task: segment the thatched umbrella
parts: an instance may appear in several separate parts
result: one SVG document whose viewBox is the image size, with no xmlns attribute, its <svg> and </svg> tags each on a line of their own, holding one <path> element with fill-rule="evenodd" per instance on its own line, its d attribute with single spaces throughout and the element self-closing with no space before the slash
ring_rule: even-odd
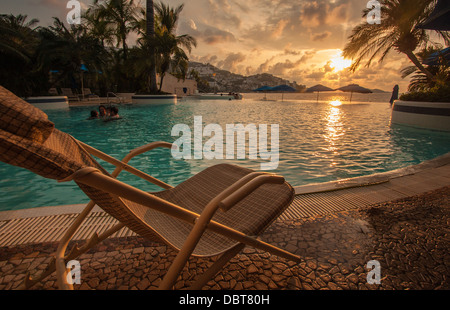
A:
<svg viewBox="0 0 450 310">
<path fill-rule="evenodd" d="M 356 84 L 352 84 L 336 89 L 344 92 L 350 92 L 351 94 L 350 99 L 350 103 L 352 100 L 352 96 L 354 92 L 359 93 L 373 93 L 371 90 L 360 86 Z"/>
<path fill-rule="evenodd" d="M 263 86 L 253 90 L 255 92 L 263 92 L 265 95 L 263 99 L 261 100 L 267 100 L 267 91 L 271 91 L 272 89 L 272 87 L 268 86 Z"/>
<path fill-rule="evenodd" d="M 268 86 L 263 86 L 259 88 L 252 90 L 255 92 L 268 91 L 272 89 L 272 87 Z"/>
<path fill-rule="evenodd" d="M 319 84 L 317 85 L 316 85 L 307 89 L 306 92 L 317 92 L 317 103 L 319 99 L 319 97 L 320 92 L 323 92 L 334 91 L 334 90 L 330 88 L 320 84 Z"/>
<path fill-rule="evenodd" d="M 283 85 L 276 86 L 270 89 L 270 91 L 275 92 L 281 92 L 282 94 L 282 101 L 284 101 L 284 93 L 287 92 L 294 92 L 298 91 L 294 88 L 288 85 L 283 84 Z"/>
</svg>

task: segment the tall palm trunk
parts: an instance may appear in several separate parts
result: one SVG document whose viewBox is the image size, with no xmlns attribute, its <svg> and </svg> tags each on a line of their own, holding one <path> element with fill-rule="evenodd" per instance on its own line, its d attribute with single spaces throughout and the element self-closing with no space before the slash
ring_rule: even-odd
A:
<svg viewBox="0 0 450 310">
<path fill-rule="evenodd" d="M 163 83 L 165 75 L 166 74 L 161 73 L 160 83 L 159 92 L 163 91 L 162 90 Z"/>
<path fill-rule="evenodd" d="M 408 57 L 420 71 L 424 73 L 427 77 L 429 81 L 433 81 L 435 77 L 434 77 L 432 73 L 424 67 L 422 63 L 418 60 L 416 56 L 412 51 L 408 50 L 409 51 L 404 51 L 404 52 Z"/>
<path fill-rule="evenodd" d="M 155 37 L 155 28 L 154 9 L 154 5 L 153 0 L 146 0 L 146 34 L 149 39 Z M 150 52 L 150 56 L 152 61 L 152 65 L 150 75 L 150 83 L 149 88 L 152 93 L 157 93 L 156 72 L 156 51 L 154 46 L 152 45 Z"/>
<path fill-rule="evenodd" d="M 126 41 L 127 35 L 125 29 L 121 34 L 122 42 L 123 56 L 124 60 L 127 60 L 128 56 L 128 47 Z"/>
</svg>

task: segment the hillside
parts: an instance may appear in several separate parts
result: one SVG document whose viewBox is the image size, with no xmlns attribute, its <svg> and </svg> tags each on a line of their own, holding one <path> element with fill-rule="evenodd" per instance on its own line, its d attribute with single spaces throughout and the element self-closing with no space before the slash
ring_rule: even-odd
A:
<svg viewBox="0 0 450 310">
<path fill-rule="evenodd" d="M 297 84 L 270 74 L 264 73 L 250 76 L 246 76 L 235 74 L 225 70 L 220 69 L 210 64 L 204 64 L 196 62 L 190 62 L 189 72 L 195 71 L 191 74 L 190 78 L 195 78 L 198 83 L 198 88 L 200 92 L 249 92 L 263 86 L 275 86 L 285 84 L 292 86 L 300 91 L 304 90 L 306 86 Z"/>
</svg>

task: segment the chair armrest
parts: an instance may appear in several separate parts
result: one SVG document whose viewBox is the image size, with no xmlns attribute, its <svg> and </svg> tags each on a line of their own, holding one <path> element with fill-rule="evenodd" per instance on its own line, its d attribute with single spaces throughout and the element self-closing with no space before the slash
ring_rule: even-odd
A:
<svg viewBox="0 0 450 310">
<path fill-rule="evenodd" d="M 200 220 L 204 221 L 203 226 L 212 218 L 219 208 L 223 211 L 226 212 L 232 208 L 237 203 L 263 184 L 272 183 L 282 184 L 285 180 L 283 177 L 263 172 L 253 172 L 240 179 L 223 191 L 208 203 L 208 204 L 204 209 L 201 214 Z"/>
<path fill-rule="evenodd" d="M 164 142 L 155 142 L 139 147 L 129 152 L 129 153 L 122 161 L 122 166 L 117 166 L 115 170 L 111 175 L 116 178 L 120 173 L 124 170 L 131 172 L 130 170 L 130 166 L 128 166 L 128 162 L 135 157 L 144 153 L 155 149 L 160 147 L 167 148 L 171 148 L 174 146 L 170 143 Z M 173 187 L 153 177 L 141 172 L 136 173 L 132 173 L 141 178 L 159 186 L 165 189 L 169 189 Z"/>
<path fill-rule="evenodd" d="M 154 142 L 138 148 L 132 151 L 125 157 L 123 161 L 118 160 L 80 141 L 76 140 L 79 145 L 85 149 L 88 153 L 97 157 L 117 167 L 111 175 L 112 177 L 117 178 L 120 173 L 125 170 L 149 182 L 159 186 L 165 189 L 169 189 L 173 188 L 173 187 L 143 172 L 127 164 L 132 158 L 145 152 L 154 149 L 158 147 L 171 147 L 171 143 L 161 142 Z"/>
<path fill-rule="evenodd" d="M 128 155 L 122 160 L 122 162 L 127 163 L 133 158 L 144 153 L 148 152 L 157 148 L 167 148 L 171 149 L 178 146 L 171 143 L 163 142 L 159 141 L 161 142 L 155 142 L 145 145 L 142 146 L 130 151 Z"/>
</svg>

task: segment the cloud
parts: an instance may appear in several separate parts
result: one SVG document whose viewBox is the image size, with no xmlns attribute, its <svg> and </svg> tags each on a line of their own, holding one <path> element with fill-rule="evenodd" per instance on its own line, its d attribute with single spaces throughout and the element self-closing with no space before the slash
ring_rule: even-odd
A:
<svg viewBox="0 0 450 310">
<path fill-rule="evenodd" d="M 197 30 L 197 27 L 195 23 L 191 18 L 189 21 L 189 27 L 193 30 Z"/>
<path fill-rule="evenodd" d="M 334 78 L 338 76 L 334 73 L 334 68 L 331 67 L 331 61 L 327 61 L 327 63 L 320 68 L 316 70 L 315 70 L 310 73 L 306 75 L 306 78 L 311 79 L 315 81 L 320 81 L 324 79 L 331 80 L 336 79 Z"/>
<path fill-rule="evenodd" d="M 317 27 L 320 25 L 325 24 L 325 20 L 327 15 L 327 10 L 328 4 L 326 4 L 321 1 L 310 1 L 305 4 L 302 9 L 301 20 L 303 26 L 308 27 Z"/>
<path fill-rule="evenodd" d="M 284 53 L 282 54 L 287 55 L 297 56 L 302 54 L 302 52 L 300 51 L 294 50 L 289 48 L 285 48 Z"/>
<path fill-rule="evenodd" d="M 285 44 L 288 42 L 292 43 L 292 47 L 301 48 L 315 47 L 326 48 L 343 48 L 342 44 L 346 42 L 348 36 L 351 30 L 348 26 L 349 22 L 358 23 L 361 18 L 361 11 L 365 8 L 365 4 L 361 4 L 361 0 L 257 0 L 249 0 L 245 2 L 254 5 L 253 14 L 258 14 L 258 19 L 247 19 L 252 21 L 252 23 L 246 22 L 239 33 L 235 32 L 236 38 L 245 40 L 248 45 L 255 46 L 263 46 L 266 48 L 279 48 L 281 41 Z"/>
<path fill-rule="evenodd" d="M 232 42 L 236 41 L 236 39 L 234 35 L 230 32 L 224 31 L 217 28 L 209 27 L 203 31 L 202 38 L 206 44 L 215 44 L 219 43 Z"/>
<path fill-rule="evenodd" d="M 196 23 L 192 18 L 188 21 L 181 22 L 179 28 L 179 32 L 184 34 L 185 33 L 191 35 L 197 39 L 202 41 L 209 45 L 212 45 L 221 43 L 232 42 L 237 41 L 233 33 L 220 29 L 216 27 L 210 26 L 203 23 Z"/>
<path fill-rule="evenodd" d="M 280 20 L 275 26 L 271 34 L 271 38 L 276 39 L 280 38 L 283 34 L 283 32 L 285 28 L 288 23 L 288 21 L 286 20 Z"/>
<path fill-rule="evenodd" d="M 237 65 L 245 61 L 246 59 L 246 55 L 240 52 L 236 53 L 229 53 L 225 59 L 221 61 L 219 61 L 217 65 L 218 67 L 232 72 L 236 72 L 237 70 Z"/>
<path fill-rule="evenodd" d="M 297 72 L 315 55 L 315 51 L 294 51 L 287 49 L 282 53 L 273 56 L 267 59 L 265 62 L 261 63 L 253 73 L 269 73 L 281 77 L 285 76 L 294 77 L 296 72 Z M 301 56 L 302 57 L 297 57 L 296 59 L 286 58 L 286 56 Z"/>
<path fill-rule="evenodd" d="M 323 32 L 314 34 L 311 35 L 311 40 L 314 41 L 322 41 L 330 37 L 332 32 L 326 31 Z"/>
<path fill-rule="evenodd" d="M 192 61 L 196 61 L 201 63 L 210 64 L 214 64 L 217 62 L 218 58 L 218 56 L 216 55 L 212 55 L 208 54 L 200 57 L 193 55 L 192 54 L 190 58 Z"/>
<path fill-rule="evenodd" d="M 231 25 L 235 27 L 240 27 L 242 21 L 237 12 L 241 11 L 248 12 L 249 8 L 244 5 L 239 5 L 236 1 L 220 0 L 207 0 L 205 4 L 205 8 L 207 8 L 208 18 L 216 24 L 223 25 Z"/>
<path fill-rule="evenodd" d="M 66 15 L 69 11 L 70 10 L 66 8 L 68 1 L 50 0 L 34 0 L 33 3 L 37 7 L 46 7 L 46 10 L 52 10 L 58 13 L 53 15 L 63 20 L 65 20 Z M 82 4 L 82 9 L 83 7 L 83 3 L 79 3 Z"/>
</svg>

